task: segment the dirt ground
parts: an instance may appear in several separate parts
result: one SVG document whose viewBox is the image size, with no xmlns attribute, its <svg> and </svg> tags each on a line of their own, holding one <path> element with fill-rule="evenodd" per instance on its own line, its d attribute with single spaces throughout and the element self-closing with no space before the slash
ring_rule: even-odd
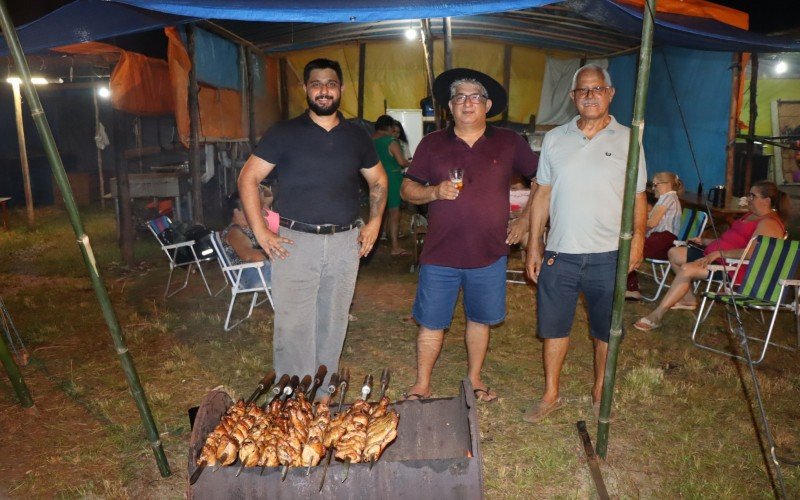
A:
<svg viewBox="0 0 800 500">
<path fill-rule="evenodd" d="M 64 213 L 51 208 L 37 213 L 37 229 L 22 228 L 23 214 L 12 214 L 12 232 L 0 232 L 0 293 L 28 350 L 31 362 L 21 370 L 35 403 L 35 412 L 22 410 L 4 372 L 0 379 L 0 498 L 183 498 L 187 483 L 187 452 L 190 429 L 187 412 L 208 390 L 221 386 L 236 398 L 248 394 L 271 363 L 272 313 L 268 306 L 257 309 L 252 318 L 228 334 L 222 329 L 229 293 L 209 298 L 196 275 L 187 289 L 165 301 L 166 261 L 146 234 L 137 242 L 136 255 L 141 264 L 130 270 L 119 265 L 115 246 L 113 213 L 90 208 L 84 216 L 115 310 L 148 397 L 173 474 L 163 479 L 159 473 Z M 620 355 L 607 461 L 602 464 L 603 477 L 614 498 L 769 498 L 775 492 L 762 451 L 763 436 L 747 366 L 694 348 L 689 339 L 694 319 L 690 311 L 674 311 L 660 329 L 645 335 L 628 326 L 653 306 L 639 302 L 626 306 L 625 323 L 628 327 Z M 585 419 L 593 440 L 597 437 L 590 396 L 592 355 L 583 309 L 576 315 L 572 344 L 561 382 L 567 406 L 536 426 L 521 421 L 521 414 L 542 393 L 541 344 L 535 337 L 535 288 L 521 285 L 508 285 L 508 320 L 494 330 L 485 369 L 486 380 L 501 395 L 497 402 L 479 406 L 486 498 L 594 498 L 596 494 L 574 424 Z M 358 376 L 389 366 L 394 376 L 388 395 L 396 399 L 414 379 L 416 327 L 407 321 L 417 284 L 410 257 L 392 258 L 384 245 L 361 268 L 342 360 Z M 800 366 L 797 353 L 772 349 L 757 373 L 779 454 L 797 461 L 800 444 Z M 459 306 L 434 373 L 434 395 L 454 396 L 466 371 L 463 312 Z M 800 497 L 800 471 L 784 462 L 781 472 L 789 497 Z M 715 309 L 707 327 L 725 345 L 722 309 Z M 779 338 L 787 342 L 795 334 L 791 316 L 786 315 L 779 327 Z M 207 267 L 212 289 L 222 284 L 219 268 Z M 515 253 L 511 265 L 522 266 Z M 410 250 L 407 236 L 401 243 Z"/>
</svg>

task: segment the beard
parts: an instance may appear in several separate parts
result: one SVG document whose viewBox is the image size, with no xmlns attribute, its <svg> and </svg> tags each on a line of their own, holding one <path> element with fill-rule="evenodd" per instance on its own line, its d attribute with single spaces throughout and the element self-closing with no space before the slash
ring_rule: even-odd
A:
<svg viewBox="0 0 800 500">
<path fill-rule="evenodd" d="M 324 107 L 313 100 L 307 95 L 307 102 L 308 106 L 316 115 L 321 116 L 329 116 L 334 114 L 338 110 L 340 103 L 340 98 L 336 99 L 333 99 L 332 103 L 328 106 Z M 319 97 L 324 97 L 322 96 L 316 96 Z M 323 96 L 326 97 L 331 97 L 329 96 Z"/>
</svg>

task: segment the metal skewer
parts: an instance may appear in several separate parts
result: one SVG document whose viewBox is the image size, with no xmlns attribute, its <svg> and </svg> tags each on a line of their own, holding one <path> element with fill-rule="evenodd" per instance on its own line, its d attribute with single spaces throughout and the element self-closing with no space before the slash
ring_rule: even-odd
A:
<svg viewBox="0 0 800 500">
<path fill-rule="evenodd" d="M 255 390 L 245 402 L 245 407 L 255 402 L 263 393 L 267 391 L 274 381 L 276 377 L 276 372 L 272 368 L 262 379 Z M 203 472 L 207 465 L 207 461 L 199 464 L 189 479 L 190 486 L 191 485 L 195 484 Z M 243 464 L 237 472 L 236 477 L 240 474 Z M 288 375 L 284 375 L 281 380 L 285 377 L 288 383 Z M 218 467 L 213 470 L 217 471 Z"/>
<path fill-rule="evenodd" d="M 366 402 L 369 398 L 372 391 L 373 378 L 372 374 L 368 374 L 365 378 L 364 383 L 361 389 L 361 399 Z M 347 479 L 349 475 L 349 470 L 352 462 L 349 458 L 345 460 L 344 467 L 344 476 L 341 482 L 344 483 Z"/>
<path fill-rule="evenodd" d="M 279 398 L 290 381 L 290 374 L 284 374 L 279 380 L 277 384 L 271 389 L 270 394 L 271 397 L 269 397 L 263 408 L 269 407 L 269 404 Z"/>
<path fill-rule="evenodd" d="M 312 402 L 314 397 L 317 391 L 322 385 L 327 374 L 327 367 L 324 365 L 320 365 L 318 368 L 317 373 L 315 374 L 312 387 L 310 388 L 307 394 L 307 399 Z"/>
<path fill-rule="evenodd" d="M 339 385 L 338 389 L 340 394 L 339 397 L 339 401 L 337 415 L 341 412 L 342 406 L 344 401 L 344 397 L 349 385 L 349 378 L 350 376 L 349 369 L 343 367 L 339 380 Z M 332 444 L 328 451 L 319 490 L 321 492 L 323 489 L 327 473 L 332 458 L 334 445 Z"/>
<path fill-rule="evenodd" d="M 326 391 L 331 398 L 336 391 L 337 391 L 339 382 L 339 373 L 333 373 L 330 378 Z M 308 468 L 307 466 L 306 476 L 310 475 L 310 471 L 312 466 L 309 462 Z M 320 371 L 325 368 L 325 364 L 320 366 Z M 319 407 L 319 402 L 317 406 L 317 412 Z M 324 380 L 324 376 L 320 378 Z M 325 371 L 327 372 L 327 368 Z"/>
<path fill-rule="evenodd" d="M 305 375 L 298 385 L 293 390 L 293 396 L 296 400 L 299 394 L 305 394 L 305 393 L 312 381 L 311 375 Z M 281 471 L 281 482 L 285 481 L 286 476 L 288 472 L 289 466 L 288 464 L 283 464 Z"/>
<path fill-rule="evenodd" d="M 386 390 L 389 384 L 391 375 L 390 374 L 390 370 L 387 366 L 382 372 L 380 382 L 381 385 L 380 390 L 380 395 L 378 398 L 378 402 L 385 396 Z"/>
</svg>

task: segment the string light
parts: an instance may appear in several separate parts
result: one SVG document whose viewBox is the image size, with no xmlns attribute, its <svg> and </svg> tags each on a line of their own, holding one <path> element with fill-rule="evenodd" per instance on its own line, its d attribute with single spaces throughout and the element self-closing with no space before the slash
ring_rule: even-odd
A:
<svg viewBox="0 0 800 500">
<path fill-rule="evenodd" d="M 788 66 L 786 62 L 781 60 L 782 61 L 779 61 L 775 67 L 775 73 L 777 74 L 781 74 L 785 73 L 788 69 Z"/>
</svg>

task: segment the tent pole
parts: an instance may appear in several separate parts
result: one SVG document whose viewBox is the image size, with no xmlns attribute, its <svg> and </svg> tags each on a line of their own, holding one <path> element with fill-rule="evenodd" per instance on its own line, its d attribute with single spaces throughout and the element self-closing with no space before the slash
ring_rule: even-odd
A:
<svg viewBox="0 0 800 500">
<path fill-rule="evenodd" d="M 441 113 L 438 112 L 438 107 L 443 103 L 437 103 L 433 94 L 433 85 L 435 77 L 433 63 L 433 49 L 434 51 L 432 36 L 430 28 L 430 19 L 420 19 L 421 27 L 421 40 L 423 48 L 425 60 L 425 64 L 427 76 L 427 88 L 433 102 L 434 109 L 437 110 L 436 114 L 436 128 L 441 129 Z"/>
<path fill-rule="evenodd" d="M 22 80 L 33 118 L 45 149 L 55 180 L 61 191 L 69 217 L 94 289 L 110 332 L 124 372 L 157 462 L 162 477 L 168 477 L 171 473 L 162 444 L 131 355 L 126 346 L 106 288 L 100 274 L 88 236 L 85 232 L 58 150 L 38 96 L 31 82 L 30 70 L 8 11 L 5 0 L 0 0 L 0 25 Z"/>
<path fill-rule="evenodd" d="M 27 221 L 29 226 L 33 226 L 34 222 L 34 212 L 29 165 L 27 154 L 22 109 L 22 102 L 20 90 L 20 84 L 17 82 L 12 83 L 17 133 L 18 137 L 19 152 L 24 186 L 24 193 L 26 204 Z"/>
<path fill-rule="evenodd" d="M 190 210 L 192 222 L 203 223 L 203 209 L 200 150 L 200 133 L 199 88 L 197 78 L 195 56 L 195 30 L 193 24 L 188 24 L 186 28 L 187 32 L 187 50 L 191 65 L 189 76 L 188 100 L 190 119 L 190 134 L 189 157 L 190 176 L 192 183 L 192 198 Z"/>
<path fill-rule="evenodd" d="M 445 63 L 444 71 L 452 69 L 452 25 L 450 16 L 443 19 L 444 31 L 444 65 Z"/>
<path fill-rule="evenodd" d="M 358 82 L 357 107 L 357 115 L 359 119 L 364 120 L 364 108 L 365 86 L 366 47 L 366 43 L 360 42 L 359 45 L 359 59 Z"/>
<path fill-rule="evenodd" d="M 96 145 L 96 149 L 98 169 L 98 174 L 101 208 L 105 208 L 105 200 L 104 196 L 105 192 L 105 188 L 102 157 L 102 149 Z M 99 115 L 99 107 L 97 97 L 97 90 L 92 89 L 93 100 L 95 115 L 95 127 L 96 133 L 99 133 L 100 120 Z"/>
<path fill-rule="evenodd" d="M 759 60 L 758 53 L 753 52 L 751 56 L 750 90 L 749 97 L 750 104 L 749 115 L 748 134 L 746 140 L 747 144 L 746 151 L 746 161 L 744 185 L 744 193 L 748 193 L 751 186 L 752 176 L 752 167 L 754 152 L 755 132 L 756 122 L 758 114 L 757 95 L 758 76 L 759 68 Z"/>
<path fill-rule="evenodd" d="M 739 106 L 739 92 L 742 69 L 742 52 L 733 54 L 732 73 L 732 88 L 729 113 L 729 125 L 727 139 L 726 164 L 726 192 L 731 196 L 739 196 L 741 193 L 734 193 L 735 165 L 735 146 Z"/>
<path fill-rule="evenodd" d="M 610 416 L 616 373 L 617 359 L 622 336 L 622 326 L 626 281 L 630 259 L 630 253 L 633 228 L 634 204 L 641 144 L 644 128 L 645 107 L 650 73 L 656 0 L 647 0 L 644 8 L 642 36 L 628 154 L 624 193 L 621 230 L 620 234 L 611 328 L 598 423 L 597 452 L 600 457 L 606 459 L 609 432 Z"/>
<path fill-rule="evenodd" d="M 512 51 L 512 46 L 507 44 L 508 45 L 504 45 L 503 70 L 503 85 L 508 95 L 510 96 L 510 83 L 511 73 Z M 502 113 L 502 122 L 508 122 L 509 107 L 511 106 L 506 106 Z"/>
</svg>

